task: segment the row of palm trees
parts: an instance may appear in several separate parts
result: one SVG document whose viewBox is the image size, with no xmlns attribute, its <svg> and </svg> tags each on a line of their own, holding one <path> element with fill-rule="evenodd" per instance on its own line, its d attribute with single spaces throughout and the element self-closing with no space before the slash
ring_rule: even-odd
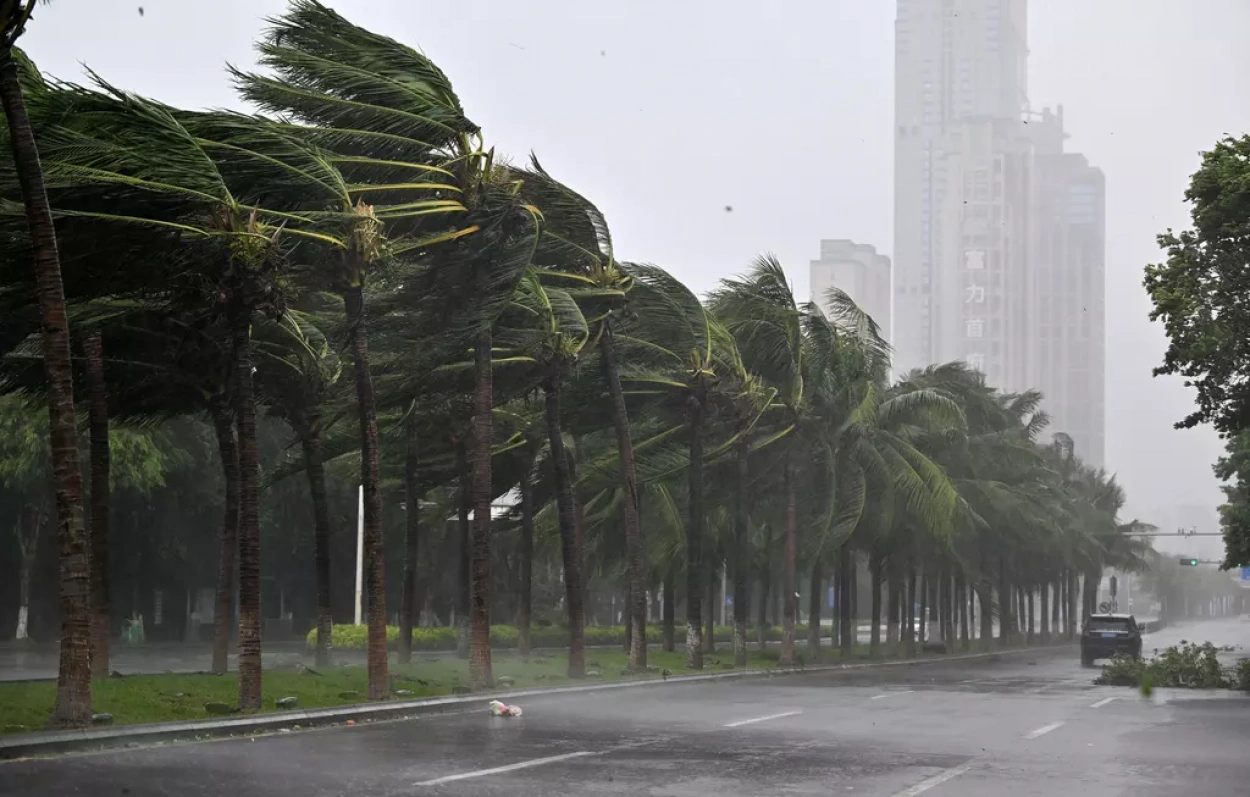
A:
<svg viewBox="0 0 1250 797">
<path fill-rule="evenodd" d="M 225 477 L 213 668 L 224 672 L 237 574 L 240 708 L 258 709 L 262 695 L 259 495 L 270 480 L 303 474 L 313 503 L 318 659 L 325 662 L 331 643 L 329 526 L 324 469 L 336 460 L 358 457 L 363 499 L 369 698 L 388 696 L 382 509 L 387 500 L 407 505 L 400 644 L 406 658 L 423 594 L 417 565 L 424 534 L 417 509 L 440 495 L 454 505 L 461 537 L 461 600 L 472 684 L 491 683 L 492 501 L 515 491 L 523 569 L 518 624 L 527 649 L 535 526 L 558 532 L 572 676 L 584 675 L 587 568 L 611 557 L 624 573 L 631 668 L 646 669 L 646 593 L 662 582 L 670 630 L 675 580 L 684 579 L 687 665 L 702 668 L 711 575 L 723 560 L 733 570 L 734 656 L 745 663 L 751 581 L 780 558 L 784 604 L 780 663 L 794 663 L 800 561 L 815 595 L 830 576 L 848 596 L 858 555 L 866 555 L 873 584 L 873 652 L 880 648 L 881 595 L 887 602 L 886 642 L 914 643 L 914 606 L 933 582 L 948 646 L 976 596 L 985 640 L 996 616 L 1003 641 L 1013 640 L 1022 608 L 1040 599 L 1043 637 L 1051 617 L 1074 620 L 1081 581 L 1088 611 L 1104 566 L 1133 567 L 1139 553 L 1118 517 L 1124 497 L 1114 480 L 1081 464 L 1069 444 L 1038 445 L 1045 420 L 1037 393 L 1003 394 L 959 362 L 935 366 L 890 382 L 888 349 L 873 321 L 837 290 L 820 305 L 797 299 L 780 263 L 767 255 L 701 299 L 662 268 L 617 259 L 606 220 L 595 206 L 533 161 L 520 167 L 495 154 L 437 66 L 415 50 L 355 25 L 314 0 L 294 0 L 259 41 L 261 72 L 230 71 L 254 115 L 183 110 L 118 89 L 96 75 L 86 87 L 43 77 L 11 45 L 0 78 L 13 71 L 24 112 L 7 112 L 15 160 L 2 166 L 4 271 L 0 284 L 4 389 L 48 396 L 58 501 L 64 631 L 55 725 L 78 726 L 90 721 L 90 673 L 108 673 L 108 425 L 153 423 L 190 414 L 212 419 Z M 258 411 L 286 422 L 300 445 L 290 465 L 261 476 L 257 451 Z M 84 530 L 72 386 L 89 411 L 91 513 Z"/>
</svg>

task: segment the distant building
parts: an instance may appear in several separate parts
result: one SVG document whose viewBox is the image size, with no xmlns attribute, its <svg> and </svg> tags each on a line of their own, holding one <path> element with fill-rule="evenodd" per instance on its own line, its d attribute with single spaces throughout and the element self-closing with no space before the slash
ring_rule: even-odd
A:
<svg viewBox="0 0 1250 797">
<path fill-rule="evenodd" d="M 984 372 L 989 383 L 1006 391 L 1041 390 L 1051 422 L 1048 433 L 1064 432 L 1072 438 L 1077 455 L 1094 467 L 1105 464 L 1105 191 L 1102 173 L 1081 155 L 1064 151 L 1063 111 L 1029 112 L 1027 96 L 1027 0 L 897 0 L 895 97 L 894 346 L 896 371 L 959 359 Z"/>
<path fill-rule="evenodd" d="M 1029 388 L 1027 368 L 1030 328 L 1026 310 L 1028 299 L 1031 146 L 1020 121 L 1000 118 L 968 118 L 949 126 L 944 140 L 945 164 L 948 184 L 936 209 L 935 253 L 928 296 L 932 298 L 928 335 L 932 363 L 962 359 L 985 374 L 989 383 L 1010 391 Z"/>
<path fill-rule="evenodd" d="M 1028 311 L 1034 330 L 1030 337 L 1028 382 L 1044 394 L 1044 408 L 1051 417 L 1050 430 L 1071 435 L 1077 455 L 1088 464 L 1101 468 L 1105 463 L 1105 193 L 1104 175 L 1081 154 L 1065 152 L 1062 107 L 1053 112 L 1047 109 L 1031 117 L 1029 128 L 1034 137 L 1034 217 L 1031 269 L 1032 294 Z"/>
<path fill-rule="evenodd" d="M 991 267 L 990 233 L 964 231 L 962 207 L 951 206 L 982 186 L 989 195 L 975 213 L 991 212 L 990 198 L 1006 213 L 1010 197 L 991 193 L 1009 181 L 1021 181 L 1008 161 L 1019 151 L 1017 129 L 1027 104 L 1027 3 L 1021 0 L 898 0 L 896 21 L 895 117 L 894 312 L 898 320 L 893 333 L 897 371 L 967 357 L 973 364 L 991 359 L 990 317 L 951 299 L 978 285 L 968 295 L 999 303 L 998 345 L 1004 358 L 1009 330 L 1002 325 L 1011 297 L 993 294 L 995 274 L 1003 275 L 1014 263 L 998 261 Z M 990 284 L 970 283 L 965 272 L 967 263 L 982 269 Z M 1008 247 L 1019 242 L 1011 231 L 999 238 Z M 1014 206 L 1009 209 L 1012 218 L 1024 217 Z M 998 224 L 991 215 L 985 224 Z"/>
<path fill-rule="evenodd" d="M 820 258 L 810 262 L 810 281 L 812 300 L 828 310 L 827 293 L 831 287 L 836 287 L 845 293 L 876 322 L 884 339 L 891 340 L 891 263 L 888 257 L 878 254 L 874 246 L 856 243 L 850 239 L 821 240 Z"/>
</svg>

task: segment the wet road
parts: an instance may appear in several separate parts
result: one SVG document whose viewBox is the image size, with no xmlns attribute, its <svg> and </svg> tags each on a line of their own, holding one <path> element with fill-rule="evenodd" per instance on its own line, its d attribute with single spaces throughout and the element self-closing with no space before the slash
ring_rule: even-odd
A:
<svg viewBox="0 0 1250 797">
<path fill-rule="evenodd" d="M 1105 795 L 1219 797 L 1250 794 L 1250 699 L 1231 693 L 1174 692 L 1150 701 L 1127 689 L 1094 686 L 1073 650 L 1049 651 L 982 660 L 732 682 L 663 686 L 527 699 L 523 718 L 509 720 L 478 713 L 257 738 L 0 764 L 0 794 L 21 797 L 64 795 L 333 797 L 387 795 L 506 795 L 510 797 L 637 794 L 673 797 L 850 794 L 871 797 L 1024 797 L 1028 795 Z M 1250 620 L 1234 619 L 1169 630 L 1148 638 L 1147 649 L 1189 639 L 1250 647 Z"/>
</svg>

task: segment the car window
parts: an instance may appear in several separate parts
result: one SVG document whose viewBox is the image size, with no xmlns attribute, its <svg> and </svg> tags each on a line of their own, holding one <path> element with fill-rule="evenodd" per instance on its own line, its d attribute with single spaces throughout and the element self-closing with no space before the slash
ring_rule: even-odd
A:
<svg viewBox="0 0 1250 797">
<path fill-rule="evenodd" d="M 1129 618 L 1100 618 L 1094 617 L 1089 619 L 1088 630 L 1092 632 L 1109 631 L 1132 631 L 1132 626 Z"/>
</svg>

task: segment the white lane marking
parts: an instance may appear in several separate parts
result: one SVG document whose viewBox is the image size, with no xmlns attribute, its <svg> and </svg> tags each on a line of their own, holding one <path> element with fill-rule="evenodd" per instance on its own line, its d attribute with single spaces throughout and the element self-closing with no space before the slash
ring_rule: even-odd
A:
<svg viewBox="0 0 1250 797">
<path fill-rule="evenodd" d="M 1065 723 L 1062 721 L 1058 721 L 1041 727 L 1032 731 L 1024 736 L 1025 739 L 1035 739 L 1052 731 L 1058 728 Z"/>
<path fill-rule="evenodd" d="M 901 690 L 872 696 L 870 699 L 877 700 L 903 694 L 913 693 L 916 690 Z"/>
<path fill-rule="evenodd" d="M 503 766 L 457 774 L 415 783 L 414 786 L 429 786 L 492 775 L 588 756 L 600 755 L 602 752 L 588 751 L 580 751 L 571 753 L 523 761 Z"/>
<path fill-rule="evenodd" d="M 1094 708 L 1098 708 L 1102 706 L 1106 705 L 1113 701 L 1119 698 L 1113 696 L 1100 700 L 1096 702 L 1089 707 Z"/>
<path fill-rule="evenodd" d="M 738 721 L 726 724 L 722 727 L 730 728 L 734 728 L 750 724 L 802 714 L 801 710 L 792 711 Z"/>
<path fill-rule="evenodd" d="M 969 762 L 959 766 L 945 770 L 891 796 L 892 797 L 915 797 L 945 782 L 968 772 L 973 764 Z"/>
</svg>

